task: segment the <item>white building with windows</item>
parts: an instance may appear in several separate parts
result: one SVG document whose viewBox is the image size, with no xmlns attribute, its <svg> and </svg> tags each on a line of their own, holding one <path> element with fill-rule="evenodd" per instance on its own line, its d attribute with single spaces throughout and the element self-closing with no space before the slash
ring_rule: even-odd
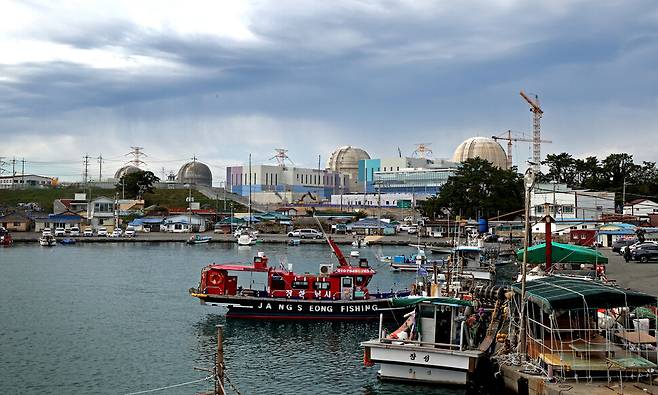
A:
<svg viewBox="0 0 658 395">
<path fill-rule="evenodd" d="M 637 199 L 624 204 L 623 215 L 631 215 L 639 217 L 644 217 L 648 218 L 649 214 L 653 214 L 658 213 L 658 203 L 655 202 L 648 199 Z"/>
<path fill-rule="evenodd" d="M 331 197 L 331 205 L 336 206 L 348 207 L 353 206 L 359 207 L 360 206 L 409 208 L 414 206 L 416 202 L 416 197 L 411 193 L 369 193 L 365 194 L 361 193 L 351 193 L 353 194 L 333 195 Z"/>
<path fill-rule="evenodd" d="M 548 214 L 552 216 L 557 220 L 573 219 L 596 220 L 600 219 L 602 214 L 615 214 L 615 193 L 572 189 L 565 184 L 540 183 L 535 185 L 531 193 L 531 217 L 540 218 Z"/>
<path fill-rule="evenodd" d="M 0 176 L 0 189 L 17 189 L 28 188 L 43 187 L 43 188 L 52 186 L 53 182 L 53 178 L 49 177 L 40 176 L 32 174 L 23 174 L 25 175 L 5 176 Z"/>
</svg>

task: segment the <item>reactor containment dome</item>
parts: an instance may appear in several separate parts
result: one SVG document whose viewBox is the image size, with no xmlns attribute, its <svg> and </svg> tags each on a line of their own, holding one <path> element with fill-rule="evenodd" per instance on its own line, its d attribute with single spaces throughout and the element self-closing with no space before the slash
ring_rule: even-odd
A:
<svg viewBox="0 0 658 395">
<path fill-rule="evenodd" d="M 130 174 L 136 173 L 142 171 L 141 169 L 133 165 L 127 165 L 118 169 L 115 173 L 114 178 L 116 179 L 120 179 L 124 176 Z"/>
<path fill-rule="evenodd" d="M 507 157 L 504 150 L 496 140 L 486 137 L 472 137 L 461 143 L 456 149 L 453 156 L 453 162 L 463 162 L 469 159 L 478 157 L 492 163 L 493 165 L 502 169 L 507 169 Z"/>
<path fill-rule="evenodd" d="M 180 183 L 212 187 L 212 174 L 208 166 L 198 161 L 193 161 L 185 164 L 181 167 L 177 174 L 176 181 Z"/>
<path fill-rule="evenodd" d="M 329 170 L 335 171 L 340 173 L 357 174 L 358 172 L 358 164 L 360 160 L 366 159 L 370 159 L 369 154 L 364 150 L 360 148 L 349 146 L 343 146 L 334 151 L 329 158 L 327 166 Z"/>
</svg>

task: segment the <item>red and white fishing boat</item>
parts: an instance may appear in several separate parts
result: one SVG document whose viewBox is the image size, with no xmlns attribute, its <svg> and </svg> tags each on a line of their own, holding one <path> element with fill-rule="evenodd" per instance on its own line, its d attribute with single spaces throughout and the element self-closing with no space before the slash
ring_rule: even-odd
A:
<svg viewBox="0 0 658 395">
<path fill-rule="evenodd" d="M 367 259 L 361 258 L 357 266 L 351 265 L 334 242 L 328 237 L 328 242 L 338 261 L 336 269 L 333 264 L 321 264 L 317 274 L 295 273 L 283 267 L 268 267 L 268 259 L 262 252 L 255 257 L 252 265 L 228 264 L 211 264 L 202 269 L 199 287 L 190 289 L 190 294 L 200 300 L 202 304 L 226 306 L 228 308 L 227 317 L 274 319 L 311 319 L 328 320 L 377 319 L 384 309 L 392 309 L 392 297 L 409 295 L 409 291 L 393 292 L 385 294 L 371 294 L 367 287 L 376 272 L 369 265 Z"/>
<path fill-rule="evenodd" d="M 13 245 L 13 239 L 10 233 L 5 229 L 1 227 L 0 228 L 0 246 L 5 247 L 9 247 Z"/>
</svg>

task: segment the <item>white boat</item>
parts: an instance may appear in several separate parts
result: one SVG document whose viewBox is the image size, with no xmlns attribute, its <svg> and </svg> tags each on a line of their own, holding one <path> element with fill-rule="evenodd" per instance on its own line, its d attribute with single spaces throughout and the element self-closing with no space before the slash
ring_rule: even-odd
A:
<svg viewBox="0 0 658 395">
<path fill-rule="evenodd" d="M 57 240 L 52 236 L 51 236 L 45 235 L 47 236 L 42 236 L 39 240 L 40 245 L 43 246 L 56 246 L 57 242 Z"/>
<path fill-rule="evenodd" d="M 360 255 L 359 251 L 355 250 L 354 250 L 350 252 L 350 257 L 356 258 L 360 256 Z"/>
<path fill-rule="evenodd" d="M 382 335 L 382 319 L 378 338 L 361 343 L 365 350 L 364 361 L 368 364 L 380 364 L 378 374 L 381 379 L 399 380 L 422 383 L 464 385 L 475 375 L 479 360 L 484 356 L 484 352 L 478 349 L 479 340 L 472 337 L 472 330 L 468 329 L 464 312 L 472 306 L 470 302 L 458 299 L 439 297 L 410 297 L 394 299 L 393 305 L 415 304 L 415 309 L 401 327 L 387 336 Z M 484 321 L 477 321 L 477 325 L 485 325 Z"/>
<path fill-rule="evenodd" d="M 245 246 L 255 245 L 257 241 L 256 237 L 250 234 L 245 233 L 240 235 L 237 240 L 238 245 Z"/>
<path fill-rule="evenodd" d="M 351 243 L 352 247 L 358 248 L 367 247 L 369 244 L 367 240 L 361 238 L 356 240 Z"/>
</svg>

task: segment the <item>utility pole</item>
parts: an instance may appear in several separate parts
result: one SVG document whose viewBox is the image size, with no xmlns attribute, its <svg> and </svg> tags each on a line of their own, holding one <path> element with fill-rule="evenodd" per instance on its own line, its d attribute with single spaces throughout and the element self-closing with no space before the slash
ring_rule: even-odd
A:
<svg viewBox="0 0 658 395">
<path fill-rule="evenodd" d="M 12 162 L 12 189 L 15 189 L 15 184 L 16 172 L 15 167 L 16 161 L 15 157 L 13 157 Z"/>
<path fill-rule="evenodd" d="M 21 178 L 21 187 L 24 188 L 25 188 L 25 160 L 23 156 L 22 161 Z"/>
<path fill-rule="evenodd" d="M 521 310 L 520 315 L 519 342 L 519 353 L 525 356 L 526 350 L 526 340 L 526 300 L 525 302 L 526 292 L 527 260 L 529 243 L 530 227 L 530 209 L 531 191 L 534 184 L 535 178 L 533 167 L 530 167 L 526 170 L 524 178 L 525 198 L 525 212 L 524 225 L 525 231 L 523 261 L 521 271 Z"/>
<path fill-rule="evenodd" d="M 83 184 L 85 185 L 85 189 L 86 187 L 88 179 L 88 171 L 89 161 L 89 157 L 87 154 L 83 157 L 84 159 L 84 167 L 83 180 Z"/>
<path fill-rule="evenodd" d="M 99 182 L 103 181 L 102 180 L 102 167 L 103 159 L 102 154 L 99 154 L 98 160 L 99 166 Z"/>
</svg>

